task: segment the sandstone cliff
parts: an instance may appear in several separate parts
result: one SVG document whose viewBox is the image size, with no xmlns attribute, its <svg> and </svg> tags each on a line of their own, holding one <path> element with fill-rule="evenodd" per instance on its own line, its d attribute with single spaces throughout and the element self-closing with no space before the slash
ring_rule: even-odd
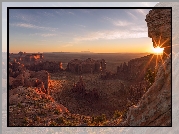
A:
<svg viewBox="0 0 179 134">
<path fill-rule="evenodd" d="M 171 126 L 171 56 L 170 56 L 165 60 L 164 64 L 159 67 L 155 82 L 153 84 L 143 96 L 140 102 L 135 106 L 130 107 L 128 113 L 126 123 L 125 121 L 122 125 L 127 126 L 125 125 L 134 126 Z"/>
</svg>

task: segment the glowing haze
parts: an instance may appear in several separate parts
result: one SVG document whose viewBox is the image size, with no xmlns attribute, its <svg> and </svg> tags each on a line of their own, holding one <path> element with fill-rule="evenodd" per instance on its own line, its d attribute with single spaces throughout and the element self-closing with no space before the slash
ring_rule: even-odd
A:
<svg viewBox="0 0 179 134">
<path fill-rule="evenodd" d="M 9 14 L 9 48 L 11 53 L 15 53 L 20 51 L 31 52 L 75 52 L 88 51 L 98 53 L 118 53 L 127 52 L 132 53 L 153 52 L 153 48 L 152 41 L 148 36 L 148 32 L 147 23 L 145 22 L 146 14 L 148 15 L 149 9 L 10 9 Z"/>
</svg>

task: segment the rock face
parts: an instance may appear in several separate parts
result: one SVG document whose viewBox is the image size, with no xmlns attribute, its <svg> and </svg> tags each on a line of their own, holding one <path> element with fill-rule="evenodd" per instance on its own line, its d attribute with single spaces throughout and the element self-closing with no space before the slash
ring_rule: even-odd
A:
<svg viewBox="0 0 179 134">
<path fill-rule="evenodd" d="M 161 62 L 161 58 L 160 56 L 152 55 L 153 54 L 149 55 L 139 58 L 133 59 L 128 62 L 128 66 L 124 61 L 124 63 L 117 67 L 117 77 L 120 79 L 125 80 L 134 81 L 134 80 L 139 82 L 143 80 L 144 80 L 145 75 L 147 70 L 150 69 L 152 70 L 150 71 L 154 71 L 155 70 L 155 66 L 159 64 Z"/>
<path fill-rule="evenodd" d="M 164 53 L 163 57 L 165 57 L 171 53 L 171 9 L 152 9 L 154 10 L 150 10 L 148 14 L 146 16 L 146 20 L 148 28 L 148 35 L 151 39 L 152 38 L 154 48 L 155 47 L 160 46 L 164 48 Z"/>
<path fill-rule="evenodd" d="M 42 54 L 33 54 L 29 55 L 25 55 L 24 60 L 27 62 L 33 61 L 42 60 L 43 58 Z M 20 58 L 21 58 L 21 57 L 20 56 Z M 23 57 L 22 56 L 22 58 L 23 58 Z"/>
<path fill-rule="evenodd" d="M 106 68 L 106 63 L 104 59 L 95 61 L 96 60 L 94 60 L 90 58 L 89 58 L 85 60 L 84 61 L 76 59 L 73 60 L 68 63 L 67 68 L 66 70 L 71 72 L 80 74 L 85 73 L 92 73 L 104 71 Z"/>
<path fill-rule="evenodd" d="M 10 76 L 15 77 L 21 72 L 19 71 L 24 71 L 22 70 L 27 69 L 31 71 L 38 71 L 45 70 L 51 73 L 53 73 L 63 70 L 62 67 L 62 62 L 46 61 L 44 61 L 43 56 L 42 54 L 35 54 L 27 55 L 21 52 L 20 51 L 18 55 L 13 55 L 11 54 L 9 58 L 10 63 L 9 64 L 10 72 Z"/>
<path fill-rule="evenodd" d="M 18 77 L 12 78 L 14 77 L 10 77 L 9 82 L 10 89 L 12 89 L 16 88 L 20 86 L 27 87 L 37 87 L 45 93 L 49 93 L 48 89 L 49 87 L 49 74 L 48 72 L 44 70 L 36 72 L 32 71 L 29 71 L 27 70 L 25 71 L 17 76 Z"/>
<path fill-rule="evenodd" d="M 143 96 L 141 100 L 139 102 L 137 106 L 134 106 L 130 107 L 127 116 L 127 118 L 126 123 L 125 121 L 123 125 L 125 126 L 129 125 L 130 126 L 171 126 L 171 56 L 170 56 L 165 60 L 164 64 L 159 67 L 155 82 L 153 84 Z"/>
<path fill-rule="evenodd" d="M 27 69 L 32 71 L 36 71 L 45 70 L 51 73 L 54 73 L 59 71 L 62 70 L 62 63 L 60 62 L 46 61 L 42 61 L 44 62 L 33 63 L 26 66 Z"/>
</svg>

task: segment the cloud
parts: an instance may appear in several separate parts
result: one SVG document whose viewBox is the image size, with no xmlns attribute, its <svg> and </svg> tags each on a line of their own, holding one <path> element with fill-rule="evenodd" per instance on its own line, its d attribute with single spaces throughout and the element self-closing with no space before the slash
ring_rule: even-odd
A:
<svg viewBox="0 0 179 134">
<path fill-rule="evenodd" d="M 48 37 L 52 37 L 57 35 L 55 34 L 47 33 L 41 34 L 43 33 L 36 33 L 34 34 L 30 34 L 30 36 L 35 36 Z"/>
<path fill-rule="evenodd" d="M 136 20 L 138 18 L 130 12 L 126 11 L 126 13 L 132 17 L 132 18 Z"/>
<path fill-rule="evenodd" d="M 58 29 L 58 28 L 47 27 L 43 27 L 35 25 L 28 23 L 12 23 L 14 24 L 10 23 L 10 26 L 20 27 L 23 28 L 36 29 L 46 30 L 50 31 L 54 31 Z"/>
<path fill-rule="evenodd" d="M 73 12 L 67 12 L 70 14 L 75 15 Z"/>
<path fill-rule="evenodd" d="M 137 38 L 148 37 L 147 32 L 141 29 L 141 31 L 137 31 L 139 32 L 135 31 L 140 29 L 130 29 L 132 30 L 116 31 L 103 31 L 93 32 L 87 35 L 83 36 L 80 36 L 73 39 L 76 41 L 90 41 L 102 39 L 109 40 L 118 39 L 122 39 Z"/>
<path fill-rule="evenodd" d="M 77 26 L 85 28 L 87 26 L 83 25 L 77 25 Z"/>
<path fill-rule="evenodd" d="M 145 16 L 148 14 L 144 11 L 146 10 L 140 9 L 136 9 L 137 12 Z"/>
<path fill-rule="evenodd" d="M 68 44 L 61 46 L 63 47 L 70 47 L 74 45 L 70 43 Z"/>
<path fill-rule="evenodd" d="M 115 20 L 111 18 L 107 17 L 102 18 L 108 21 L 114 25 L 117 26 L 128 26 L 132 24 L 133 24 L 133 23 L 126 21 L 122 20 L 124 21 L 120 20 Z"/>
</svg>

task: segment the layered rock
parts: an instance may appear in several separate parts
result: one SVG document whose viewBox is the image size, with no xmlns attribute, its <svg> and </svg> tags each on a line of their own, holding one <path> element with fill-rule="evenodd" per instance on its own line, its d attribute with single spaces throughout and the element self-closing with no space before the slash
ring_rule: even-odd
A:
<svg viewBox="0 0 179 134">
<path fill-rule="evenodd" d="M 106 68 L 106 63 L 104 59 L 100 60 L 94 60 L 90 58 L 89 58 L 85 60 L 84 61 L 76 59 L 73 60 L 68 63 L 66 70 L 71 72 L 80 74 L 85 73 L 92 73 L 104 71 Z"/>
<path fill-rule="evenodd" d="M 139 101 L 138 105 L 130 107 L 127 115 L 127 119 L 126 122 L 122 123 L 122 125 L 127 126 L 171 126 L 171 56 L 170 56 L 165 60 L 164 64 L 159 67 L 155 82 L 153 84 L 143 96 L 141 100 Z"/>
<path fill-rule="evenodd" d="M 148 29 L 148 35 L 151 39 L 152 38 L 154 48 L 155 47 L 159 46 L 163 48 L 164 48 L 164 52 L 163 57 L 164 57 L 168 56 L 171 52 L 171 11 L 172 13 L 171 9 L 152 9 L 154 10 L 150 10 L 148 14 L 146 15 L 146 19 L 145 19 L 147 23 Z"/>
</svg>

